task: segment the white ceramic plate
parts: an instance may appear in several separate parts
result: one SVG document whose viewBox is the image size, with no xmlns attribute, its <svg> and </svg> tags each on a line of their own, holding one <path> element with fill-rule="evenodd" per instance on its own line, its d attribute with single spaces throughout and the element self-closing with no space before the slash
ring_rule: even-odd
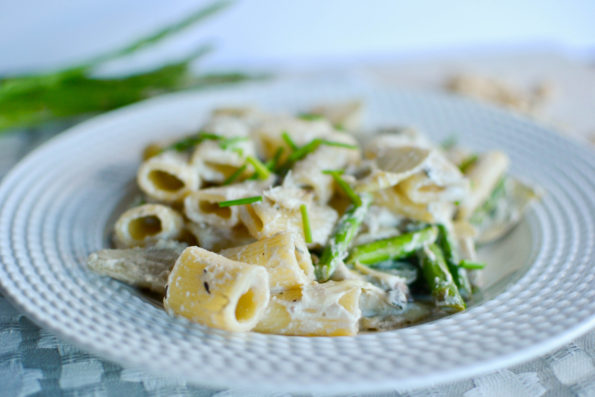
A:
<svg viewBox="0 0 595 397">
<path fill-rule="evenodd" d="M 28 156 L 4 180 L 0 190 L 0 281 L 6 295 L 34 321 L 85 349 L 122 364 L 136 366 L 161 376 L 173 376 L 210 387 L 241 387 L 295 391 L 370 391 L 416 387 L 467 377 L 522 361 L 557 347 L 595 325 L 595 272 L 593 251 L 595 222 L 595 157 L 592 152 L 522 118 L 460 99 L 436 94 L 330 87 L 279 86 L 206 93 L 189 93 L 167 96 L 113 112 L 75 127 Z M 170 317 L 133 289 L 115 281 L 92 274 L 84 267 L 88 253 L 108 246 L 108 234 L 115 215 L 134 189 L 134 177 L 142 147 L 151 140 L 193 132 L 213 106 L 254 103 L 271 110 L 298 110 L 319 102 L 342 100 L 361 97 L 367 104 L 366 126 L 396 124 L 416 125 L 438 141 L 455 132 L 463 143 L 478 150 L 496 148 L 506 151 L 512 159 L 512 174 L 540 185 L 547 193 L 511 235 L 483 252 L 490 264 L 485 300 L 463 313 L 405 329 L 354 337 L 312 338 L 254 334 L 233 334 Z"/>
</svg>

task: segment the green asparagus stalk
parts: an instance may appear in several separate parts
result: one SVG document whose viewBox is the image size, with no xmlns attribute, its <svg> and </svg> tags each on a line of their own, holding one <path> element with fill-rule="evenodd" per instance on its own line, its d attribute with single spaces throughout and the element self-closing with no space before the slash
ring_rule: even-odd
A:
<svg viewBox="0 0 595 397">
<path fill-rule="evenodd" d="M 27 127 L 54 120 L 58 120 L 80 115 L 87 116 L 94 113 L 109 110 L 159 94 L 189 88 L 200 88 L 225 83 L 231 83 L 264 76 L 250 76 L 239 73 L 227 73 L 196 76 L 191 71 L 191 63 L 209 51 L 210 46 L 201 46 L 186 58 L 172 62 L 156 69 L 124 77 L 110 78 L 100 78 L 93 75 L 95 68 L 107 61 L 126 56 L 155 44 L 197 23 L 227 7 L 232 2 L 225 0 L 218 0 L 192 13 L 182 20 L 168 26 L 155 33 L 114 51 L 101 55 L 83 63 L 61 70 L 44 74 L 19 76 L 0 78 L 0 131 L 16 127 Z"/>
<path fill-rule="evenodd" d="M 346 262 L 351 263 L 357 262 L 366 265 L 373 265 L 383 261 L 399 259 L 410 255 L 427 245 L 432 243 L 436 240 L 438 232 L 435 226 L 431 226 L 424 229 L 388 238 L 357 246 L 353 248 Z"/>
<path fill-rule="evenodd" d="M 36 75 L 29 75 L 12 77 L 2 80 L 2 85 L 0 85 L 0 99 L 6 94 L 26 94 L 33 90 L 41 88 L 50 88 L 53 86 L 58 86 L 64 81 L 83 76 L 93 68 L 105 62 L 129 55 L 137 51 L 156 44 L 172 35 L 184 30 L 228 7 L 232 2 L 225 0 L 219 0 L 195 11 L 182 20 L 165 27 L 158 31 L 148 36 L 139 39 L 119 49 L 98 56 L 81 64 L 51 73 Z"/>
<path fill-rule="evenodd" d="M 447 311 L 454 312 L 463 311 L 466 307 L 452 276 L 449 271 L 441 250 L 436 244 L 431 244 L 426 247 L 418 251 L 419 258 L 424 278 L 432 293 L 435 305 L 440 308 Z"/>
<path fill-rule="evenodd" d="M 334 233 L 331 237 L 329 243 L 324 249 L 320 259 L 315 268 L 316 277 L 319 282 L 327 281 L 331 276 L 340 262 L 347 256 L 349 246 L 354 238 L 357 234 L 372 201 L 372 195 L 365 193 L 360 195 L 362 204 L 359 206 L 352 205 L 343 215 L 339 220 L 338 224 Z"/>
<path fill-rule="evenodd" d="M 444 256 L 445 261 L 462 297 L 467 300 L 472 296 L 472 287 L 466 269 L 460 266 L 457 253 L 450 233 L 444 225 L 440 224 L 438 227 L 438 238 L 437 243 L 442 251 Z"/>
</svg>

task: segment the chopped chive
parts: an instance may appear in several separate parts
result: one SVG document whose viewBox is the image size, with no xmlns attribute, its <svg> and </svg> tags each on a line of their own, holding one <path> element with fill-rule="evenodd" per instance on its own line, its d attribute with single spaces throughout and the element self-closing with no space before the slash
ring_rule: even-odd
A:
<svg viewBox="0 0 595 397">
<path fill-rule="evenodd" d="M 338 169 L 334 170 L 323 170 L 322 173 L 325 174 L 330 175 L 335 174 L 340 175 L 344 174 L 344 170 L 342 169 Z"/>
<path fill-rule="evenodd" d="M 275 170 L 279 167 L 281 157 L 284 151 L 284 149 L 283 147 L 279 147 L 275 153 L 273 159 L 272 169 Z"/>
<path fill-rule="evenodd" d="M 160 150 L 163 152 L 170 150 L 174 150 L 180 152 L 185 151 L 195 146 L 201 142 L 201 139 L 197 136 L 190 136 L 192 137 L 187 137 L 173 143 Z"/>
<path fill-rule="evenodd" d="M 459 263 L 459 267 L 472 270 L 480 270 L 485 268 L 485 264 L 483 263 L 469 261 L 465 260 L 461 260 Z"/>
<path fill-rule="evenodd" d="M 275 152 L 274 156 L 265 163 L 265 165 L 270 171 L 275 172 L 279 164 L 279 160 L 284 150 L 284 148 L 283 147 L 279 147 Z"/>
<path fill-rule="evenodd" d="M 318 138 L 315 138 L 305 145 L 299 148 L 292 153 L 289 157 L 289 161 L 292 163 L 302 159 L 314 151 L 322 144 L 323 140 Z"/>
<path fill-rule="evenodd" d="M 358 149 L 358 146 L 341 142 L 324 140 L 320 143 L 324 144 L 322 145 L 331 146 L 344 148 L 356 150 Z"/>
<path fill-rule="evenodd" d="M 202 140 L 219 140 L 223 139 L 223 137 L 219 135 L 211 133 L 201 131 L 198 135 Z"/>
<path fill-rule="evenodd" d="M 291 149 L 292 150 L 297 150 L 298 148 L 297 144 L 293 141 L 291 137 L 287 132 L 288 131 L 283 131 L 282 136 L 283 139 Z"/>
<path fill-rule="evenodd" d="M 246 162 L 250 164 L 254 167 L 256 173 L 259 179 L 264 180 L 268 179 L 271 173 L 270 171 L 260 160 L 253 156 L 246 156 Z"/>
<path fill-rule="evenodd" d="M 222 149 L 226 150 L 231 147 L 235 146 L 238 142 L 250 140 L 249 139 L 248 137 L 231 137 L 229 138 L 221 139 L 220 146 Z"/>
<path fill-rule="evenodd" d="M 307 207 L 305 204 L 301 204 L 303 205 L 300 205 L 300 210 L 302 218 L 303 227 L 304 235 L 306 243 L 312 243 L 312 236 L 309 218 L 308 214 Z"/>
<path fill-rule="evenodd" d="M 161 149 L 161 153 L 171 150 L 182 152 L 191 149 L 205 140 L 217 140 L 221 139 L 221 136 L 205 132 L 199 132 L 198 134 L 186 137 L 179 140 Z"/>
<path fill-rule="evenodd" d="M 314 113 L 302 113 L 298 115 L 298 118 L 308 121 L 313 121 L 323 119 L 325 118 L 322 115 Z"/>
<path fill-rule="evenodd" d="M 244 150 L 241 148 L 232 148 L 232 151 L 236 153 L 241 157 L 245 156 L 244 155 Z"/>
<path fill-rule="evenodd" d="M 244 165 L 239 168 L 223 182 L 223 185 L 228 185 L 235 181 L 236 179 L 240 177 L 242 173 L 246 170 L 247 166 L 245 163 Z"/>
<path fill-rule="evenodd" d="M 464 173 L 478 160 L 478 154 L 474 154 L 470 156 L 463 160 L 459 166 L 460 171 Z"/>
<path fill-rule="evenodd" d="M 344 143 L 340 142 L 330 141 L 319 138 L 315 138 L 303 146 L 299 147 L 291 153 L 288 159 L 281 169 L 286 170 L 291 168 L 295 162 L 297 162 L 316 150 L 320 145 L 333 146 L 346 148 L 353 149 L 358 149 L 357 146 Z"/>
<path fill-rule="evenodd" d="M 341 176 L 344 172 L 343 170 L 324 170 L 323 173 L 326 174 L 331 175 L 335 181 L 350 199 L 355 206 L 359 206 L 362 205 L 361 197 L 356 193 L 353 189 Z"/>
<path fill-rule="evenodd" d="M 251 196 L 253 197 L 248 197 L 234 200 L 222 201 L 217 204 L 220 208 L 239 205 L 251 204 L 253 203 L 262 201 L 262 196 Z"/>
</svg>

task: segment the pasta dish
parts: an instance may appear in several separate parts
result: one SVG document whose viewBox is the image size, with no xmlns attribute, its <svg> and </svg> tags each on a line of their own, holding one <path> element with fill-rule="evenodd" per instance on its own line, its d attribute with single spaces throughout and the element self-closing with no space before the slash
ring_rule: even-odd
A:
<svg viewBox="0 0 595 397">
<path fill-rule="evenodd" d="M 515 225 L 536 195 L 532 188 L 507 174 L 509 158 L 499 150 L 475 153 L 449 142 L 436 144 L 412 128 L 392 127 L 367 131 L 360 126 L 361 102 L 319 106 L 299 115 L 269 114 L 254 108 L 217 108 L 194 135 L 147 145 L 137 175 L 139 198 L 115 221 L 113 237 L 114 247 L 90 254 L 88 262 L 89 269 L 159 295 L 167 312 L 201 324 L 230 331 L 250 331 L 288 335 L 321 336 L 353 335 L 362 332 L 393 329 L 464 310 L 482 284 L 483 264 L 478 258 L 474 247 L 499 239 Z"/>
</svg>

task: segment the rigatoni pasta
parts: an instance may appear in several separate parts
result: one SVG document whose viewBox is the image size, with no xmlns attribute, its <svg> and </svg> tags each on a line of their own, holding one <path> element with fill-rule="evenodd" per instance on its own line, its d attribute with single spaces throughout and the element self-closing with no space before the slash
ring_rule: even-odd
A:
<svg viewBox="0 0 595 397">
<path fill-rule="evenodd" d="M 161 240 L 175 240 L 181 236 L 184 226 L 184 221 L 181 215 L 173 209 L 167 206 L 159 204 L 145 204 L 140 206 L 134 207 L 124 212 L 118 219 L 114 227 L 114 237 L 115 245 L 122 248 L 151 245 Z"/>
<path fill-rule="evenodd" d="M 353 336 L 360 332 L 391 329 L 465 309 L 482 283 L 481 268 L 475 245 L 492 241 L 512 228 L 536 194 L 531 187 L 506 175 L 509 159 L 502 152 L 473 153 L 460 148 L 442 148 L 411 128 L 380 128 L 372 132 L 360 129 L 361 103 L 319 106 L 296 115 L 271 115 L 249 108 L 218 108 L 196 134 L 172 142 L 148 144 L 136 177 L 144 202 L 123 212 L 114 224 L 114 245 L 119 249 L 106 249 L 89 255 L 89 269 L 162 296 L 167 312 L 201 324 L 229 331 L 244 331 L 309 336 Z"/>
<path fill-rule="evenodd" d="M 143 163 L 140 167 L 137 176 L 138 185 L 145 194 L 152 199 L 168 203 L 172 203 L 181 202 L 185 196 L 189 192 L 197 189 L 200 185 L 200 178 L 198 174 L 187 162 L 185 156 L 175 153 L 166 152 L 150 158 Z"/>
<path fill-rule="evenodd" d="M 164 303 L 166 310 L 203 324 L 210 326 L 232 331 L 244 331 L 252 329 L 261 318 L 268 304 L 270 295 L 268 275 L 265 269 L 261 267 L 230 260 L 224 257 L 198 247 L 189 247 L 182 252 L 169 275 Z"/>
<path fill-rule="evenodd" d="M 226 249 L 219 253 L 231 259 L 264 267 L 269 274 L 270 286 L 271 290 L 276 291 L 294 288 L 300 288 L 306 284 L 314 281 L 313 265 L 305 243 L 300 236 L 292 232 L 281 232 L 270 237 L 262 239 L 250 244 Z"/>
</svg>

